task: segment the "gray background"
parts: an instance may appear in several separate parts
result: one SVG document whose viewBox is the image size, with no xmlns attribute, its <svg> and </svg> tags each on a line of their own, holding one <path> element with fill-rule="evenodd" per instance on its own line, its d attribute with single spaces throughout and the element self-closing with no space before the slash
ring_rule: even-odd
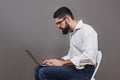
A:
<svg viewBox="0 0 120 80">
<path fill-rule="evenodd" d="M 120 80 L 120 68 L 119 70 L 120 64 L 120 58 L 119 60 L 120 53 L 119 55 L 120 50 L 119 45 L 120 47 L 120 35 L 119 37 L 120 31 L 120 1 L 118 0 L 0 0 L 0 80 L 34 80 L 34 78 L 33 74 L 34 70 L 33 69 L 36 65 L 24 51 L 24 49 L 29 49 L 36 54 L 41 62 L 45 59 L 48 58 L 59 58 L 65 55 L 67 52 L 69 45 L 68 39 L 68 35 L 64 36 L 61 32 L 56 26 L 54 21 L 52 17 L 55 10 L 60 7 L 63 6 L 67 6 L 72 10 L 74 15 L 76 19 L 81 19 L 86 23 L 92 25 L 94 29 L 98 32 L 99 36 L 99 48 L 103 53 L 103 57 L 100 68 L 99 69 L 96 75 L 96 80 Z"/>
</svg>

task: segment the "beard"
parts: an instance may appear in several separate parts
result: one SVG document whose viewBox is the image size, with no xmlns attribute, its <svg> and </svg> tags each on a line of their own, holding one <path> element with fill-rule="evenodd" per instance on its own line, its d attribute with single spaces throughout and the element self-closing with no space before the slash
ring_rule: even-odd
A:
<svg viewBox="0 0 120 80">
<path fill-rule="evenodd" d="M 62 33 L 65 35 L 69 33 L 68 32 L 70 31 L 70 28 L 67 22 L 66 23 L 66 24 L 65 28 L 62 29 Z"/>
</svg>

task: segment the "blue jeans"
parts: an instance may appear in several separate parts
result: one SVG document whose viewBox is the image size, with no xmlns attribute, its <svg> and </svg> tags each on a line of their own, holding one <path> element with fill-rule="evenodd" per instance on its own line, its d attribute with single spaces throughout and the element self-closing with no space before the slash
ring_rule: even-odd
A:
<svg viewBox="0 0 120 80">
<path fill-rule="evenodd" d="M 39 66 L 35 67 L 35 80 L 90 80 L 95 68 L 94 66 L 88 65 L 83 69 L 76 69 L 75 67 L 65 66 Z"/>
</svg>

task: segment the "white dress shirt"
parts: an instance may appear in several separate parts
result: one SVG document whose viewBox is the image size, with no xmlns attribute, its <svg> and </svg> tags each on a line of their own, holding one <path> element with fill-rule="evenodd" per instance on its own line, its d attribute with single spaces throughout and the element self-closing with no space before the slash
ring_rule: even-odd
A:
<svg viewBox="0 0 120 80">
<path fill-rule="evenodd" d="M 96 55 L 98 51 L 98 43 L 97 34 L 95 30 L 89 25 L 82 22 L 82 20 L 78 21 L 78 22 L 73 32 L 70 32 L 70 47 L 67 55 L 63 57 L 61 57 L 65 60 L 71 60 L 71 61 L 75 66 L 77 69 L 83 69 L 84 67 L 84 65 L 91 64 L 91 65 L 95 65 L 96 63 Z"/>
</svg>

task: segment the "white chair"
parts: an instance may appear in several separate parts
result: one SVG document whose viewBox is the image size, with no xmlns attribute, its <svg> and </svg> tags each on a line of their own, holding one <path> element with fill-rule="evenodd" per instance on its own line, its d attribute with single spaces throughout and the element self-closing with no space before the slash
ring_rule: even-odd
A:
<svg viewBox="0 0 120 80">
<path fill-rule="evenodd" d="M 94 77 L 100 65 L 102 58 L 102 52 L 100 51 L 99 50 L 96 58 L 97 62 L 95 70 L 91 78 L 91 80 L 95 80 L 95 78 Z"/>
</svg>

